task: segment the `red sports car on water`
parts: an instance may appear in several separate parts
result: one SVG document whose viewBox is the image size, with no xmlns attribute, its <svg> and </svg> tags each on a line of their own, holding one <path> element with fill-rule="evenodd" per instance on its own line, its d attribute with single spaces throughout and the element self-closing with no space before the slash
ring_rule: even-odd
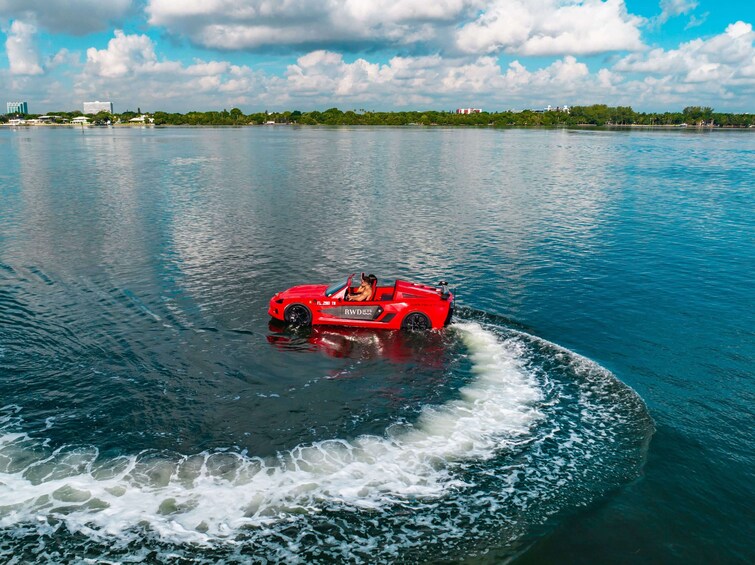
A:
<svg viewBox="0 0 755 565">
<path fill-rule="evenodd" d="M 417 331 L 442 328 L 450 322 L 452 316 L 454 297 L 449 291 L 446 283 L 442 280 L 436 287 L 399 280 L 390 285 L 382 285 L 372 276 L 371 293 L 362 301 L 348 300 L 358 293 L 360 286 L 369 278 L 362 276 L 362 281 L 353 274 L 334 285 L 300 285 L 275 294 L 270 301 L 269 314 L 275 319 L 302 326 L 317 325 L 327 325 L 390 329 L 403 329 Z"/>
</svg>

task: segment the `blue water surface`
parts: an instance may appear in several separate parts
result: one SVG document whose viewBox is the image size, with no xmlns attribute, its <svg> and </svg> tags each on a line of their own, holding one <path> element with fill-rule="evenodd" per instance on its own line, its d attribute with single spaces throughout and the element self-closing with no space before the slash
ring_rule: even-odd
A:
<svg viewBox="0 0 755 565">
<path fill-rule="evenodd" d="M 51 562 L 89 558 L 229 561 L 454 561 L 747 563 L 755 561 L 753 450 L 755 339 L 755 135 L 750 131 L 631 131 L 404 128 L 276 128 L 0 129 L 0 392 L 1 398 L 0 503 L 1 555 Z M 449 280 L 463 324 L 427 338 L 387 334 L 289 331 L 268 326 L 267 302 L 273 293 L 295 284 L 333 281 L 360 270 L 427 283 Z M 322 446 L 328 457 L 342 457 L 332 439 L 357 454 L 345 467 L 371 462 L 342 480 L 359 486 L 336 497 L 330 471 L 318 470 L 305 500 L 295 493 L 263 523 L 213 522 L 212 496 L 250 495 L 243 475 L 262 462 L 285 484 L 301 446 Z M 448 427 L 467 387 L 489 400 L 503 391 L 477 389 L 487 370 L 511 379 L 515 411 L 493 422 L 471 409 L 476 451 L 449 455 L 423 414 L 439 408 Z M 404 447 L 428 458 L 399 488 L 377 471 L 404 454 Z M 197 478 L 177 494 L 160 494 L 200 456 L 218 493 Z M 143 521 L 116 512 L 118 501 L 130 496 Z M 128 471 L 99 498 L 92 493 L 122 466 Z M 186 540 L 176 524 L 201 513 Z M 105 522 L 106 506 L 122 521 Z M 442 493 L 416 494 L 436 485 Z"/>
</svg>

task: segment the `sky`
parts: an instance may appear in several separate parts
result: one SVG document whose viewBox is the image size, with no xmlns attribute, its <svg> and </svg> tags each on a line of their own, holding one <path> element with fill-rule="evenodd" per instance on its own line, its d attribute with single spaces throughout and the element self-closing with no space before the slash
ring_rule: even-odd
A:
<svg viewBox="0 0 755 565">
<path fill-rule="evenodd" d="M 116 113 L 128 110 L 182 112 L 238 108 L 245 112 L 341 109 L 345 111 L 447 110 L 470 106 L 488 111 L 596 104 L 630 106 L 637 111 L 680 111 L 687 106 L 709 106 L 723 112 L 755 112 L 755 3 L 748 0 L 91 0 L 0 0 L 0 101 L 28 101 L 29 113 L 81 110 L 84 101 L 112 101 Z"/>
</svg>

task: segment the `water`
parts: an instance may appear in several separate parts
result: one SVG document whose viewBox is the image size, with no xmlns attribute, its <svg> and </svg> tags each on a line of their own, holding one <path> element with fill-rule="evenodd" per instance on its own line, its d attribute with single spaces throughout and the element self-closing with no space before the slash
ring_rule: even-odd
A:
<svg viewBox="0 0 755 565">
<path fill-rule="evenodd" d="M 0 553 L 7 562 L 111 561 L 116 562 L 490 562 L 753 562 L 753 405 L 755 232 L 753 228 L 755 139 L 750 132 L 641 132 L 269 127 L 238 129 L 1 129 L 0 143 Z M 427 335 L 323 329 L 293 331 L 270 324 L 265 309 L 273 292 L 301 282 L 328 282 L 359 270 L 430 283 L 447 278 L 458 297 L 459 314 L 450 329 Z"/>
</svg>

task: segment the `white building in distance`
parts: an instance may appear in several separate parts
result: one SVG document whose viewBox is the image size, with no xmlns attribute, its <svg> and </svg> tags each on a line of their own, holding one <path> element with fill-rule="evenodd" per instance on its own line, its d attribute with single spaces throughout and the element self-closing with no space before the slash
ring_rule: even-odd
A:
<svg viewBox="0 0 755 565">
<path fill-rule="evenodd" d="M 7 110 L 7 114 L 28 114 L 28 107 L 27 102 L 7 102 L 6 106 Z"/>
<path fill-rule="evenodd" d="M 96 101 L 92 102 L 83 102 L 83 114 L 96 114 L 101 111 L 104 111 L 113 114 L 113 106 L 112 102 L 105 102 Z"/>
<path fill-rule="evenodd" d="M 456 110 L 456 114 L 468 114 L 481 113 L 483 109 L 479 108 L 457 108 Z"/>
</svg>

